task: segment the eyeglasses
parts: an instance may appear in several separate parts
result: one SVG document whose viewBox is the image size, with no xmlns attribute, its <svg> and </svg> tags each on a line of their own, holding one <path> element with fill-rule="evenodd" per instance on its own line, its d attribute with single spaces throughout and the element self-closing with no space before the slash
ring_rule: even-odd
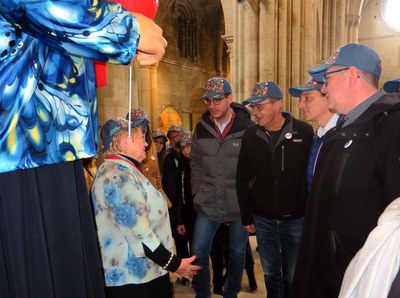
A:
<svg viewBox="0 0 400 298">
<path fill-rule="evenodd" d="M 187 150 L 191 148 L 191 144 L 189 143 L 184 146 L 180 146 L 180 149 L 183 150 Z"/>
<path fill-rule="evenodd" d="M 215 105 L 220 105 L 222 100 L 227 97 L 224 96 L 220 98 L 219 99 L 215 99 L 207 98 L 203 99 L 203 103 L 207 106 L 210 106 L 212 102 Z"/>
<path fill-rule="evenodd" d="M 251 110 L 259 110 L 257 111 L 261 110 L 263 105 L 273 104 L 276 101 L 271 101 L 269 102 L 262 103 L 256 104 L 250 104 L 250 106 L 249 106 Z"/>
<path fill-rule="evenodd" d="M 349 67 L 345 67 L 347 68 L 344 68 L 328 72 L 325 73 L 323 77 L 323 81 L 325 86 L 327 86 L 329 82 L 329 78 L 327 76 L 332 74 L 341 72 L 349 69 Z"/>
</svg>

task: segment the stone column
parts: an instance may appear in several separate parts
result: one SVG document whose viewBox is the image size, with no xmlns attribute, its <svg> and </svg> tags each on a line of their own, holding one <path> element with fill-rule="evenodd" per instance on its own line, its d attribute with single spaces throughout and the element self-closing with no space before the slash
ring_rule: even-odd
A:
<svg viewBox="0 0 400 298">
<path fill-rule="evenodd" d="M 360 21 L 360 17 L 359 15 L 349 14 L 346 17 L 346 21 L 347 29 L 346 27 L 347 32 L 347 36 L 348 42 L 357 42 L 358 40 L 358 34 Z"/>
<path fill-rule="evenodd" d="M 260 5 L 259 37 L 259 81 L 275 80 L 277 75 L 277 18 L 276 14 L 278 5 L 277 0 L 261 0 Z"/>
<path fill-rule="evenodd" d="M 337 3 L 336 11 L 337 27 L 335 49 L 341 46 L 347 42 L 346 29 L 345 31 L 346 19 L 346 5 L 345 0 L 338 0 Z"/>
<path fill-rule="evenodd" d="M 254 85 L 259 79 L 259 40 L 258 36 L 259 24 L 259 4 L 257 0 L 248 0 L 242 4 L 243 14 L 243 34 L 240 38 L 243 42 L 243 79 L 243 88 L 242 97 L 238 100 L 241 101 L 250 96 L 252 90 Z"/>
<path fill-rule="evenodd" d="M 151 127 L 157 127 L 159 113 L 158 108 L 159 104 L 157 85 L 157 68 L 156 64 L 151 66 L 140 66 L 139 69 L 138 95 L 138 106 L 145 110 L 148 113 L 149 119 L 151 123 Z"/>
</svg>

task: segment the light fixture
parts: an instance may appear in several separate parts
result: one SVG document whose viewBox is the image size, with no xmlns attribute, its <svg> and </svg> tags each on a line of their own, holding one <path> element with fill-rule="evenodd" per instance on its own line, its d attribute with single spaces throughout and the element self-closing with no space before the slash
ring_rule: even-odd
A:
<svg viewBox="0 0 400 298">
<path fill-rule="evenodd" d="M 400 1 L 398 0 L 382 0 L 381 11 L 384 22 L 393 29 L 397 31 L 400 31 L 400 19 L 399 15 L 400 7 Z"/>
</svg>

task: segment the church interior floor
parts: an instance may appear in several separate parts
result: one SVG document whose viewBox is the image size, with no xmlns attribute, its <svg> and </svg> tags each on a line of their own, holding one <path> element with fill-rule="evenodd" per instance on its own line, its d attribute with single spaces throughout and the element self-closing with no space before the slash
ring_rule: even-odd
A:
<svg viewBox="0 0 400 298">
<path fill-rule="evenodd" d="M 257 245 L 255 236 L 250 236 L 250 242 L 253 254 L 255 265 L 254 267 L 255 275 L 258 287 L 256 291 L 252 292 L 249 291 L 248 282 L 247 276 L 244 269 L 242 280 L 242 290 L 238 293 L 238 298 L 247 298 L 262 297 L 266 297 L 266 292 L 262 270 L 258 253 L 256 250 Z M 172 274 L 170 279 L 173 281 L 174 289 L 174 298 L 191 298 L 195 297 L 194 289 L 186 285 L 180 285 L 175 282 L 177 277 L 176 275 Z M 212 294 L 212 298 L 223 297 L 218 295 Z M 211 287 L 211 293 L 212 291 L 212 285 Z"/>
</svg>

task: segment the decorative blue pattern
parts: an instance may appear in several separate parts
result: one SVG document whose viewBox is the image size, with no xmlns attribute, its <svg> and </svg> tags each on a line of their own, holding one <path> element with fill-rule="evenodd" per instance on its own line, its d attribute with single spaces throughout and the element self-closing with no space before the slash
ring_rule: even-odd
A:
<svg viewBox="0 0 400 298">
<path fill-rule="evenodd" d="M 128 251 L 128 257 L 125 262 L 125 265 L 128 270 L 129 274 L 130 274 L 134 275 L 140 279 L 141 279 L 146 275 L 147 269 L 146 261 L 144 257 L 140 258 L 137 258 L 129 248 Z"/>
<path fill-rule="evenodd" d="M 123 204 L 116 207 L 114 213 L 115 211 L 115 219 L 118 224 L 131 228 L 136 224 L 136 211 L 134 207 L 132 205 L 128 204 Z"/>
<path fill-rule="evenodd" d="M 160 265 L 155 263 L 145 255 L 143 244 L 147 246 L 151 251 L 155 251 L 162 243 L 166 249 L 173 251 L 173 239 L 171 234 L 167 203 L 159 192 L 138 169 L 124 159 L 106 159 L 105 162 L 100 166 L 95 176 L 91 192 L 96 213 L 96 221 L 98 229 L 103 266 L 105 273 L 106 286 L 120 286 L 126 284 L 139 284 L 151 281 L 167 273 Z"/>
<path fill-rule="evenodd" d="M 105 276 L 105 278 L 107 286 L 119 286 L 125 283 L 125 276 L 124 271 L 118 268 L 109 268 L 111 269 L 106 269 Z"/>
<path fill-rule="evenodd" d="M 4 172 L 79 159 L 97 155 L 97 104 L 94 69 L 92 59 L 121 64 L 128 64 L 135 55 L 139 38 L 138 24 L 134 16 L 122 9 L 120 5 L 102 0 L 95 1 L 81 0 L 37 1 L 27 0 L 0 0 L 0 172 Z"/>
</svg>

